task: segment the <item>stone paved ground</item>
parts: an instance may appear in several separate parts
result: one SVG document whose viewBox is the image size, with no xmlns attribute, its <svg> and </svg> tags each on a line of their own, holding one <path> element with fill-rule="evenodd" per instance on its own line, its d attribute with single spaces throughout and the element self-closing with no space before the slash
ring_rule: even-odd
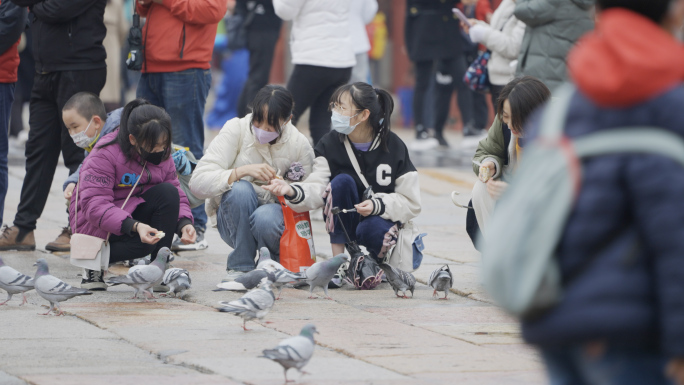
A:
<svg viewBox="0 0 684 385">
<path fill-rule="evenodd" d="M 28 293 L 29 304 L 20 308 L 18 299 L 0 309 L 0 384 L 258 384 L 279 384 L 283 382 L 280 365 L 257 357 L 263 349 L 273 347 L 282 339 L 298 333 L 304 324 L 313 322 L 318 329 L 316 353 L 306 368 L 310 375 L 301 377 L 292 370 L 289 376 L 301 384 L 542 384 L 546 379 L 535 351 L 521 343 L 517 324 L 493 305 L 478 284 L 478 255 L 467 237 L 464 227 L 465 211 L 454 206 L 449 197 L 451 190 L 462 191 L 465 203 L 475 175 L 444 168 L 420 168 L 424 210 L 417 222 L 427 233 L 425 262 L 415 274 L 420 283 L 412 300 L 397 299 L 386 283 L 373 291 L 357 291 L 348 287 L 331 291 L 334 302 L 323 299 L 308 300 L 308 290 L 285 289 L 283 297 L 263 322 L 247 324 L 252 330 L 244 333 L 239 318 L 214 311 L 218 301 L 237 299 L 241 294 L 210 291 L 223 276 L 228 249 L 213 228 L 206 233 L 211 247 L 203 251 L 182 253 L 173 264 L 191 271 L 194 286 L 185 299 L 161 299 L 153 303 L 130 300 L 132 290 L 121 286 L 66 302 L 61 306 L 69 314 L 64 317 L 38 316 L 46 302 L 34 292 Z M 65 207 L 60 188 L 67 171 L 60 165 L 47 206 L 36 230 L 38 251 L 1 253 L 5 262 L 23 272 L 34 274 L 33 262 L 40 257 L 47 258 L 53 274 L 72 284 L 79 284 L 80 270 L 69 265 L 67 257 L 46 253 L 43 246 L 55 237 L 66 223 Z M 431 271 L 445 263 L 450 265 L 456 280 L 448 301 L 434 300 L 425 282 Z M 24 172 L 22 165 L 10 168 L 10 189 L 6 203 L 5 222 L 14 217 Z M 320 256 L 329 256 L 330 250 L 321 221 L 314 221 L 315 245 Z"/>
</svg>

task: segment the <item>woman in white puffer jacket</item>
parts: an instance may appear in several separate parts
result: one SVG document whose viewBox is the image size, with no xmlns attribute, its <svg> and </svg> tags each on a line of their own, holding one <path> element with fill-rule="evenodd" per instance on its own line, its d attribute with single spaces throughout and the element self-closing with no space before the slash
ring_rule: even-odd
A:
<svg viewBox="0 0 684 385">
<path fill-rule="evenodd" d="M 308 140 L 291 122 L 294 104 L 292 96 L 283 86 L 267 85 L 258 92 L 252 103 L 253 113 L 241 118 L 234 118 L 227 122 L 218 135 L 211 143 L 192 174 L 190 185 L 191 191 L 199 198 L 207 199 L 206 210 L 211 219 L 212 224 L 216 224 L 223 240 L 234 249 L 228 256 L 227 266 L 228 274 L 223 282 L 231 281 L 246 272 L 254 269 L 256 252 L 262 247 L 267 247 L 274 259 L 278 260 L 280 248 L 280 239 L 284 230 L 283 213 L 276 197 L 261 187 L 277 177 L 282 177 L 291 182 L 299 181 L 311 173 L 314 156 L 313 150 Z"/>
<path fill-rule="evenodd" d="M 295 103 L 293 122 L 295 126 L 306 109 L 310 107 L 309 129 L 315 146 L 322 137 L 330 131 L 331 113 L 329 109 L 330 99 L 336 89 L 349 81 L 356 60 L 350 36 L 350 0 L 273 0 L 274 11 L 282 20 L 292 20 L 292 28 L 290 38 L 292 61 L 294 68 L 286 87 L 292 93 Z"/>
<path fill-rule="evenodd" d="M 514 78 L 519 54 L 526 27 L 525 23 L 517 19 L 513 14 L 517 3 L 513 0 L 503 0 L 492 16 L 490 24 L 478 20 L 470 19 L 472 26 L 468 32 L 473 42 L 482 44 L 491 51 L 491 57 L 487 66 L 493 105 L 497 106 L 497 101 L 502 89 Z"/>
</svg>

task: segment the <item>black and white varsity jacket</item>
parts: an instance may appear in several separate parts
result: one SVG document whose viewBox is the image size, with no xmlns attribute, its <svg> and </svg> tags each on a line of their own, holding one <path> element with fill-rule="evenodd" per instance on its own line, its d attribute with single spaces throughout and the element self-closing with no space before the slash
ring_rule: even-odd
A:
<svg viewBox="0 0 684 385">
<path fill-rule="evenodd" d="M 410 159 L 407 147 L 396 134 L 390 132 L 387 145 L 388 151 L 381 148 L 380 138 L 376 137 L 368 151 L 364 152 L 353 149 L 361 170 L 374 193 L 373 198 L 374 210 L 372 214 L 396 222 L 406 223 L 417 216 L 421 210 L 420 190 L 418 174 Z M 331 131 L 321 139 L 314 149 L 315 157 L 312 173 L 302 182 L 291 184 L 295 192 L 295 197 L 288 197 L 288 205 L 294 210 L 300 212 L 320 208 L 325 204 L 322 196 L 331 179 L 341 174 L 348 174 L 355 180 L 360 198 L 366 188 L 357 174 L 349 158 L 344 142 L 349 139 L 344 135 Z"/>
</svg>

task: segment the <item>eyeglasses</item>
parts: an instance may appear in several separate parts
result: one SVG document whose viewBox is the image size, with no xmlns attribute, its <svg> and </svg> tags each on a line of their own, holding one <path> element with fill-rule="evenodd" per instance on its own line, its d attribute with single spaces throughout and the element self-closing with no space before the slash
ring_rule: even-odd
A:
<svg viewBox="0 0 684 385">
<path fill-rule="evenodd" d="M 330 104 L 330 110 L 335 111 L 340 114 L 345 115 L 347 115 L 354 111 L 361 111 L 358 109 L 353 109 L 350 111 L 351 110 L 337 103 L 333 102 L 331 103 Z"/>
</svg>

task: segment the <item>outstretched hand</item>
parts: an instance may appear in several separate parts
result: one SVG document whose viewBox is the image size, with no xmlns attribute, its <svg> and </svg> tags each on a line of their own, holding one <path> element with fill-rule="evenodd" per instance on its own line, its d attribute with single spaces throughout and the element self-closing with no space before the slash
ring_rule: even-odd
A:
<svg viewBox="0 0 684 385">
<path fill-rule="evenodd" d="M 281 179 L 272 179 L 270 184 L 263 186 L 262 188 L 270 192 L 276 196 L 294 196 L 295 192 L 293 188 L 285 181 Z"/>
</svg>

